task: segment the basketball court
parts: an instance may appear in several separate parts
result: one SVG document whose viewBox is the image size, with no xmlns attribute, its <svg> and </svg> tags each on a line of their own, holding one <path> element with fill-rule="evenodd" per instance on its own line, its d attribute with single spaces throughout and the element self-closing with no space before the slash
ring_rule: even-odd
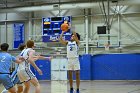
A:
<svg viewBox="0 0 140 93">
<path fill-rule="evenodd" d="M 36 51 L 36 56 L 42 55 L 46 58 L 51 56 L 51 60 L 45 59 L 46 60 L 40 59 L 36 60 L 35 63 L 39 69 L 44 74 L 40 76 L 37 70 L 31 66 L 30 68 L 31 70 L 38 80 L 41 86 L 41 93 L 72 93 L 71 90 L 74 93 L 111 93 L 140 93 L 140 38 L 140 0 L 0 0 L 0 45 L 4 43 L 9 44 L 9 48 L 8 53 L 14 56 L 20 55 L 21 51 L 17 49 L 19 45 L 24 43 L 25 45 L 28 40 L 32 40 L 34 43 L 33 49 Z M 13 72 L 18 65 L 13 63 L 11 66 L 10 71 Z M 30 93 L 35 93 L 35 87 L 31 84 Z M 1 93 L 4 88 L 0 80 L 0 93 Z M 71 80 L 69 83 L 70 76 L 73 80 L 73 87 L 70 87 Z M 78 88 L 78 83 L 77 83 L 80 78 L 80 87 Z M 73 76 L 71 76 L 70 71 L 73 71 Z M 2 51 L 0 48 L 0 54 Z M 0 62 L 4 60 L 0 59 Z M 77 72 L 80 71 L 80 74 Z"/>
<path fill-rule="evenodd" d="M 80 93 L 119 93 L 117 92 L 122 93 L 140 93 L 140 82 L 132 81 L 82 81 L 81 84 Z M 40 81 L 42 91 L 41 89 L 41 93 L 70 93 L 67 91 L 69 91 L 68 87 L 69 85 L 65 82 L 67 81 L 63 82 L 65 81 Z M 31 88 L 30 93 L 33 93 L 34 88 L 31 85 Z M 1 91 L 3 87 L 2 86 L 1 84 L 0 87 L 1 85 L 0 90 Z"/>
</svg>

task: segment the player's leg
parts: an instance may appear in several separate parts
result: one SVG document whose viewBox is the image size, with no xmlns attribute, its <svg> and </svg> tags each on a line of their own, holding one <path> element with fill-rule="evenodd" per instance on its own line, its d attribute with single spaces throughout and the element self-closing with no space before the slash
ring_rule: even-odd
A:
<svg viewBox="0 0 140 93">
<path fill-rule="evenodd" d="M 79 93 L 80 80 L 80 65 L 79 58 L 75 58 L 74 61 L 74 67 L 76 79 L 76 83 L 77 87 L 76 93 Z"/>
<path fill-rule="evenodd" d="M 35 87 L 35 93 L 40 93 L 41 90 L 40 85 L 36 77 L 32 78 L 30 81 Z"/>
<path fill-rule="evenodd" d="M 19 70 L 17 74 L 20 81 L 20 82 L 24 82 L 23 85 L 24 83 L 24 88 L 23 93 L 29 93 L 30 85 L 30 84 L 31 83 L 27 82 L 30 78 L 26 72 L 25 70 Z M 28 78 L 29 78 L 29 79 L 28 80 Z M 25 81 L 26 81 L 26 82 L 25 83 Z"/>
<path fill-rule="evenodd" d="M 16 90 L 16 88 L 14 87 L 11 88 L 7 90 L 5 89 L 0 93 L 17 93 Z M 20 93 L 21 93 L 21 92 L 20 91 Z"/>
<path fill-rule="evenodd" d="M 13 80 L 14 85 L 18 84 L 17 85 L 17 93 L 22 93 L 23 91 L 23 86 L 19 79 L 18 74 L 17 76 L 17 72 L 14 76 L 13 74 L 13 77 L 11 77 Z"/>
<path fill-rule="evenodd" d="M 73 93 L 73 70 L 74 66 L 73 63 L 73 59 L 68 59 L 68 76 L 70 87 L 70 93 Z"/>
<path fill-rule="evenodd" d="M 6 90 L 7 90 L 11 93 L 16 93 L 16 88 L 15 88 L 13 83 L 9 74 L 1 74 L 0 76 L 0 80 L 4 86 Z"/>
<path fill-rule="evenodd" d="M 3 89 L 1 93 L 8 93 L 8 90 L 4 89 L 4 91 Z"/>
<path fill-rule="evenodd" d="M 16 89 L 17 88 L 13 87 L 7 90 L 11 93 L 17 93 L 16 90 Z"/>
<path fill-rule="evenodd" d="M 70 88 L 73 88 L 73 71 L 69 70 L 68 73 L 69 80 L 70 86 Z"/>
<path fill-rule="evenodd" d="M 24 89 L 23 93 L 29 93 L 30 86 L 30 82 L 28 81 L 29 82 L 24 82 Z"/>
<path fill-rule="evenodd" d="M 18 71 L 18 76 L 21 82 L 25 82 L 23 83 L 25 87 L 24 88 L 23 93 L 29 93 L 30 85 L 30 81 L 33 77 L 34 78 L 35 75 L 29 70 L 27 68 L 25 72 L 25 70 L 22 70 Z M 27 74 L 27 72 L 28 72 L 28 73 Z"/>
<path fill-rule="evenodd" d="M 17 84 L 17 93 L 22 93 L 23 91 L 23 85 L 21 84 Z"/>
<path fill-rule="evenodd" d="M 79 92 L 80 80 L 80 71 L 78 70 L 75 71 L 76 75 L 76 81 L 77 89 L 77 93 Z"/>
<path fill-rule="evenodd" d="M 14 71 L 13 72 L 10 76 L 14 84 L 15 85 L 17 81 L 16 75 L 17 77 L 17 71 L 16 70 Z M 8 90 L 4 89 L 1 93 L 8 93 Z"/>
<path fill-rule="evenodd" d="M 17 84 L 17 93 L 22 93 L 23 91 L 23 87 L 22 83 L 24 82 L 20 82 L 19 77 L 18 79 L 18 75 L 16 79 L 18 81 L 14 82 Z"/>
<path fill-rule="evenodd" d="M 70 70 L 68 72 L 69 81 L 70 87 L 70 93 L 73 93 L 73 72 L 74 71 Z"/>
</svg>

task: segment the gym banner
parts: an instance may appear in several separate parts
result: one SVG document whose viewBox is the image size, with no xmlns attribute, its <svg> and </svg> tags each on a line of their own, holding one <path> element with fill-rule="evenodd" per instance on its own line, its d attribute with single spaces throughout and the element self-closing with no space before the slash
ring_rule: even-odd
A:
<svg viewBox="0 0 140 93">
<path fill-rule="evenodd" d="M 44 43 L 45 42 L 58 42 L 59 40 L 60 35 L 46 35 L 48 36 L 43 36 L 42 38 Z M 63 38 L 65 40 L 70 40 L 71 36 L 72 35 L 64 35 Z"/>
<path fill-rule="evenodd" d="M 19 44 L 24 43 L 24 24 L 22 23 L 17 23 L 13 24 L 13 36 L 14 34 L 13 38 L 14 36 L 13 41 L 13 47 L 14 49 L 18 48 Z"/>
</svg>

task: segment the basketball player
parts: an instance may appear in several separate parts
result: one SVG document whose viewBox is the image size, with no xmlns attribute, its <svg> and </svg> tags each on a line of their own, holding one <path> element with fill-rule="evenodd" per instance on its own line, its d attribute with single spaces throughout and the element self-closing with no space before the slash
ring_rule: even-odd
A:
<svg viewBox="0 0 140 93">
<path fill-rule="evenodd" d="M 18 88 L 17 93 L 22 93 L 23 91 L 22 81 L 21 83 L 17 75 L 17 73 L 18 65 L 15 70 L 15 72 L 14 70 L 11 76 L 12 80 L 15 86 L 16 83 L 17 85 L 17 90 Z M 26 45 L 24 44 L 20 44 L 18 48 L 21 52 L 23 49 L 25 49 Z M 4 89 L 1 93 L 8 93 L 8 90 Z M 25 86 L 25 88 L 26 88 L 26 87 Z"/>
<path fill-rule="evenodd" d="M 23 63 L 19 64 L 18 73 L 19 78 L 21 82 L 24 82 L 24 85 L 28 88 L 24 89 L 23 93 L 29 93 L 30 83 L 32 83 L 35 88 L 35 93 L 40 93 L 40 85 L 37 79 L 30 69 L 30 64 L 38 71 L 40 75 L 42 75 L 42 71 L 38 68 L 34 61 L 36 60 L 34 58 L 35 54 L 35 50 L 33 50 L 34 46 L 34 41 L 30 40 L 28 40 L 26 44 L 27 48 L 25 49 L 21 52 L 21 57 L 22 55 L 25 59 L 26 57 L 26 59 Z M 38 56 L 37 60 L 38 59 L 47 59 L 49 58 L 41 57 L 43 56 Z"/>
<path fill-rule="evenodd" d="M 10 71 L 9 70 L 11 66 L 12 62 L 21 63 L 22 63 L 23 60 L 24 62 L 24 58 L 22 57 L 18 57 L 16 58 L 12 56 L 8 53 L 7 53 L 9 46 L 7 43 L 3 43 L 2 45 L 1 43 L 1 47 L 0 45 L 2 52 L 0 54 L 0 81 L 4 86 L 6 89 L 7 90 L 11 93 L 17 93 L 16 90 L 15 86 L 14 88 L 14 83 L 13 83 L 11 78 L 10 75 Z"/>
<path fill-rule="evenodd" d="M 67 51 L 68 65 L 68 72 L 70 87 L 70 93 L 73 93 L 73 77 L 72 79 L 73 75 L 73 72 L 75 72 L 76 76 L 76 82 L 77 88 L 76 92 L 79 93 L 80 78 L 80 67 L 79 58 L 78 51 L 78 47 L 80 43 L 79 41 L 80 39 L 80 35 L 78 33 L 74 32 L 73 33 L 71 36 L 71 40 L 69 41 L 62 40 L 64 39 L 62 38 L 65 31 L 62 31 L 61 35 L 60 36 L 60 42 L 65 45 L 67 46 Z"/>
</svg>

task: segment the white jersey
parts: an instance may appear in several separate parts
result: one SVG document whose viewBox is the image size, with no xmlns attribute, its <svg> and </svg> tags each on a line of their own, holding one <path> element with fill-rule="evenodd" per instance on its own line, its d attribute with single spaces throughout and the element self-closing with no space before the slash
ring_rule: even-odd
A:
<svg viewBox="0 0 140 93">
<path fill-rule="evenodd" d="M 79 57 L 78 52 L 79 47 L 78 46 L 76 42 L 77 41 L 70 42 L 72 41 L 68 41 L 67 48 L 67 58 L 72 58 Z"/>
<path fill-rule="evenodd" d="M 18 76 L 21 82 L 25 82 L 30 80 L 34 78 L 35 76 L 30 69 L 30 62 L 28 62 L 29 54 L 28 54 L 31 49 L 32 51 L 32 48 L 26 48 L 28 49 L 24 49 L 21 53 L 22 54 L 19 54 L 25 58 L 25 61 L 19 64 L 18 70 L 17 73 L 18 71 Z"/>
<path fill-rule="evenodd" d="M 31 48 L 26 48 L 28 49 L 24 49 L 21 53 L 20 56 L 23 56 L 26 60 L 23 62 L 19 64 L 18 70 L 21 70 L 30 69 L 30 64 L 27 60 L 29 56 L 28 52 L 30 52 L 28 51 L 33 49 Z"/>
</svg>

